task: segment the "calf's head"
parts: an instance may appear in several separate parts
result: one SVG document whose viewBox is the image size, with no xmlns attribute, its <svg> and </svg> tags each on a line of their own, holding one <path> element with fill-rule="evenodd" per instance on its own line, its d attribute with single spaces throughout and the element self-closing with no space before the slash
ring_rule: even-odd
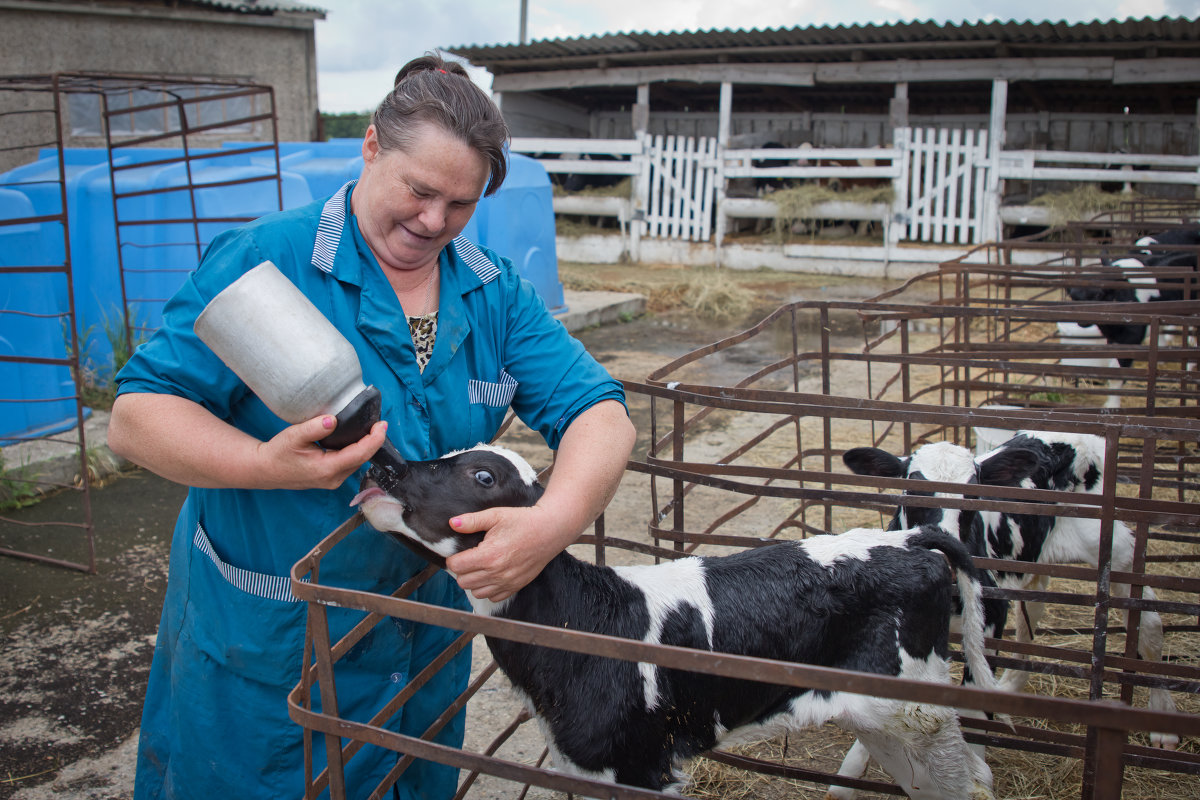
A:
<svg viewBox="0 0 1200 800">
<path fill-rule="evenodd" d="M 856 474 L 967 485 L 1018 486 L 1033 473 L 1037 466 L 1037 455 L 1026 448 L 1002 447 L 977 459 L 965 448 L 949 442 L 938 442 L 921 446 L 910 456 L 898 457 L 873 446 L 849 449 L 843 456 L 844 463 Z M 966 540 L 977 513 L 933 506 L 920 506 L 901 503 L 891 524 L 890 529 L 903 529 L 927 524 L 938 526 Z M 931 493 L 907 490 L 906 496 L 963 497 L 961 493 Z"/>
<path fill-rule="evenodd" d="M 460 533 L 449 526 L 452 516 L 500 506 L 532 506 L 543 493 L 535 472 L 519 455 L 507 449 L 488 445 L 478 445 L 472 449 L 453 452 L 433 461 L 408 461 L 406 471 L 399 478 L 374 466 L 370 468 L 352 505 L 357 505 L 374 528 L 403 538 L 444 558 L 476 545 L 483 537 L 483 533 Z"/>
</svg>

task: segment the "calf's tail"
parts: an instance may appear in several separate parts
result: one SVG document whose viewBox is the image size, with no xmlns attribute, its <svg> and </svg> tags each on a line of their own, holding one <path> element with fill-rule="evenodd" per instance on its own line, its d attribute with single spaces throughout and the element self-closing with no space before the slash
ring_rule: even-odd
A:
<svg viewBox="0 0 1200 800">
<path fill-rule="evenodd" d="M 974 678 L 976 684 L 985 689 L 996 690 L 1001 689 L 985 656 L 984 639 L 984 618 L 981 585 L 978 571 L 972 563 L 969 551 L 957 538 L 934 526 L 923 526 L 919 534 L 909 539 L 908 543 L 944 553 L 955 575 L 962 606 L 961 631 L 964 658 Z"/>
</svg>

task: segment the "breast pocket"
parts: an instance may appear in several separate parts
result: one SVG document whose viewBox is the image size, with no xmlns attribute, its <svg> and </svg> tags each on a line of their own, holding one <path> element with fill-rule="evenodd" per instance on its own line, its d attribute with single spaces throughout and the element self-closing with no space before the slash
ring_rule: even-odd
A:
<svg viewBox="0 0 1200 800">
<path fill-rule="evenodd" d="M 472 379 L 468 381 L 468 400 L 470 412 L 470 436 L 472 443 L 489 442 L 496 434 L 514 397 L 519 382 L 502 369 L 497 382 Z"/>
</svg>

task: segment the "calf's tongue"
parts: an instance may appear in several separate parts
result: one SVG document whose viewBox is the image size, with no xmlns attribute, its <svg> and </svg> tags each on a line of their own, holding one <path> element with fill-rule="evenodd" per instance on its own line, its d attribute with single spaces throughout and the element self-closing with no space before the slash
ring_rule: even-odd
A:
<svg viewBox="0 0 1200 800">
<path fill-rule="evenodd" d="M 386 496 L 382 489 L 377 486 L 371 486 L 359 492 L 351 501 L 350 506 L 357 506 L 376 496 Z"/>
</svg>

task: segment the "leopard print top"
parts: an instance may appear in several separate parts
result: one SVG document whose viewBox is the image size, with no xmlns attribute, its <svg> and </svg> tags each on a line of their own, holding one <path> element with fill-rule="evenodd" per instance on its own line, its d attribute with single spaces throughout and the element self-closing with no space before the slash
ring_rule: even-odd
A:
<svg viewBox="0 0 1200 800">
<path fill-rule="evenodd" d="M 436 310 L 428 314 L 407 317 L 408 324 L 414 347 L 419 370 L 423 372 L 432 354 L 436 337 L 438 312 Z"/>
</svg>

